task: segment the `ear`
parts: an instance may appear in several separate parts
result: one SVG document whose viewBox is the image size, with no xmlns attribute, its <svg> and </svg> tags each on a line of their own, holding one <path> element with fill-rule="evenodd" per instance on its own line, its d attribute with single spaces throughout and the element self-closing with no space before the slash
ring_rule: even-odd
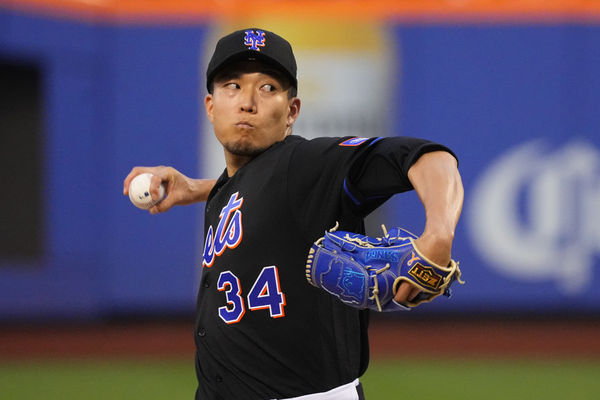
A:
<svg viewBox="0 0 600 400">
<path fill-rule="evenodd" d="M 213 123 L 213 107 L 214 105 L 213 100 L 213 96 L 212 94 L 208 94 L 205 98 L 204 102 L 207 116 L 211 123 Z"/>
<path fill-rule="evenodd" d="M 300 112 L 301 102 L 299 98 L 297 97 L 293 97 L 295 98 L 290 99 L 288 111 L 287 122 L 287 126 L 288 128 L 292 126 L 297 118 L 298 118 Z"/>
</svg>

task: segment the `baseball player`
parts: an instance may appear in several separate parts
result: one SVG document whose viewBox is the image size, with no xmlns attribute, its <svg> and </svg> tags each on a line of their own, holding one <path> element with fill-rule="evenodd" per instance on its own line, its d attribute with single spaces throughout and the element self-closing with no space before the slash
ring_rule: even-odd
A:
<svg viewBox="0 0 600 400">
<path fill-rule="evenodd" d="M 158 199 L 158 185 L 164 182 L 168 196 L 149 211 L 153 214 L 165 212 L 173 206 L 205 201 L 205 236 L 195 329 L 197 388 L 196 399 L 321 399 L 364 399 L 364 394 L 358 378 L 366 371 L 369 357 L 367 329 L 369 311 L 348 306 L 326 291 L 308 284 L 305 272 L 308 251 L 315 240 L 338 223 L 340 229 L 364 234 L 363 218 L 395 194 L 415 189 L 425 207 L 426 223 L 424 231 L 414 242 L 429 260 L 444 266 L 450 262 L 453 236 L 462 206 L 463 190 L 454 154 L 442 145 L 410 137 L 370 138 L 346 137 L 308 140 L 292 134 L 292 128 L 300 113 L 301 103 L 297 95 L 296 63 L 290 44 L 274 32 L 253 28 L 234 32 L 218 40 L 206 73 L 207 93 L 205 100 L 206 114 L 224 151 L 226 168 L 217 180 L 191 179 L 171 167 L 134 167 L 124 181 L 124 194 L 134 176 L 144 172 L 154 173 L 150 194 Z M 395 290 L 394 303 L 405 304 L 419 295 L 422 289 L 404 280 Z"/>
</svg>

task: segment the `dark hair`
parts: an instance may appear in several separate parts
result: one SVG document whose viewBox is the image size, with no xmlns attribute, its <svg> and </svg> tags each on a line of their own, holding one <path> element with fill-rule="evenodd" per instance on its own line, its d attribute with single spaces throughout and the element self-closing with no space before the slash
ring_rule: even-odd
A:
<svg viewBox="0 0 600 400">
<path fill-rule="evenodd" d="M 260 72 L 271 76 L 277 80 L 281 84 L 283 89 L 287 91 L 289 99 L 297 97 L 297 89 L 287 75 L 283 73 L 276 68 L 262 62 L 250 61 L 241 61 L 224 66 L 220 71 L 216 72 L 212 80 L 207 85 L 209 94 L 213 94 L 214 88 L 214 82 L 226 80 L 233 78 L 238 77 L 243 73 L 252 72 Z"/>
</svg>

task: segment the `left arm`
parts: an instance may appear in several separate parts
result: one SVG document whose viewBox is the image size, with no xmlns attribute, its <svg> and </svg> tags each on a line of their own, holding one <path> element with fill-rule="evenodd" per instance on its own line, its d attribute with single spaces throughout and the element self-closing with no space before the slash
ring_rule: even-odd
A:
<svg viewBox="0 0 600 400">
<path fill-rule="evenodd" d="M 464 192 L 460 175 L 458 171 L 456 159 L 449 153 L 442 151 L 434 151 L 423 155 L 409 168 L 408 177 L 415 190 L 424 206 L 426 218 L 425 228 L 422 234 L 415 242 L 416 247 L 429 259 L 437 264 L 445 266 L 451 261 L 451 250 L 455 229 L 461 213 L 463 202 Z M 394 298 L 397 302 L 402 303 L 415 297 L 420 292 L 417 288 L 404 281 L 399 287 Z"/>
</svg>

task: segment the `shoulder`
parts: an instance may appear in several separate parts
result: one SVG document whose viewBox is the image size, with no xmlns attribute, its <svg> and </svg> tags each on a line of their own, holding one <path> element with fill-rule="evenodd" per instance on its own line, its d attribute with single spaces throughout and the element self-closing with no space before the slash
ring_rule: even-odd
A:
<svg viewBox="0 0 600 400">
<path fill-rule="evenodd" d="M 422 138 L 406 136 L 392 136 L 390 137 L 385 137 L 371 143 L 376 146 L 369 146 L 372 147 L 374 153 L 391 154 L 412 160 L 414 162 L 423 154 L 436 151 L 442 151 L 450 153 L 453 156 L 458 159 L 455 153 L 448 147 L 442 144 L 434 142 L 430 140 Z"/>
<path fill-rule="evenodd" d="M 357 137 L 353 136 L 335 137 L 320 137 L 309 139 L 293 135 L 288 137 L 285 141 L 296 146 L 300 151 L 317 152 L 329 151 L 344 152 L 351 152 L 357 149 L 367 147 L 383 138 L 377 137 Z"/>
</svg>

